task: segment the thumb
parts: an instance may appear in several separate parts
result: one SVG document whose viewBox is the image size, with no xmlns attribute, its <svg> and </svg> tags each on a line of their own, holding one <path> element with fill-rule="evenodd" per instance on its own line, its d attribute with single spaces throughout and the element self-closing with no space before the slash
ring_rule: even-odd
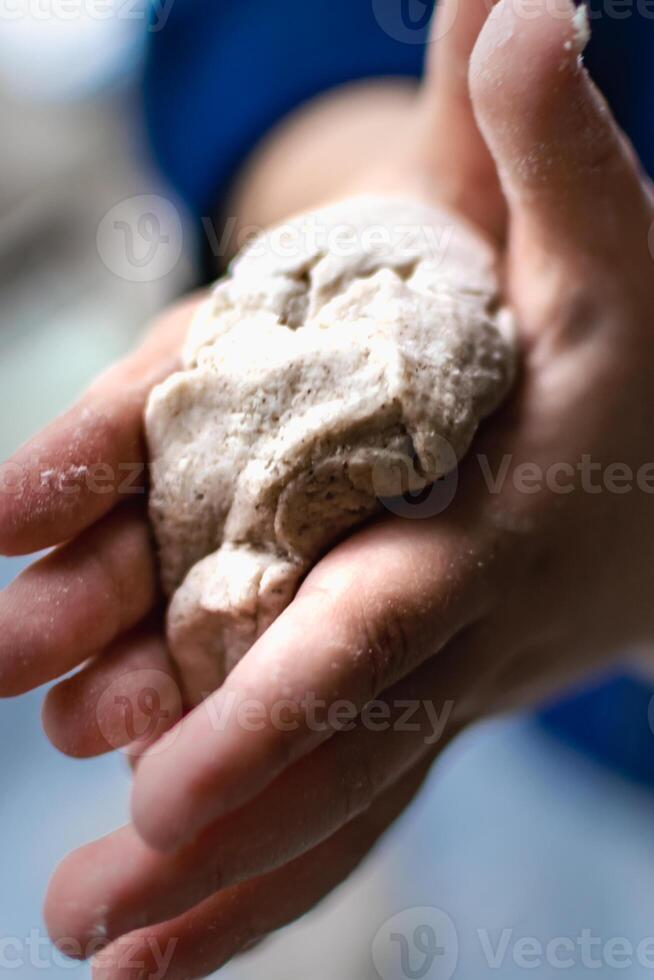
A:
<svg viewBox="0 0 654 980">
<path fill-rule="evenodd" d="M 527 0 L 501 0 L 489 16 L 479 36 L 471 58 L 469 81 L 477 121 L 495 160 L 511 214 L 513 233 L 566 262 L 580 255 L 615 255 L 617 233 L 622 247 L 646 248 L 651 213 L 646 191 L 636 156 L 581 62 L 581 54 L 590 36 L 585 7 L 576 8 L 569 0 Z"/>
</svg>

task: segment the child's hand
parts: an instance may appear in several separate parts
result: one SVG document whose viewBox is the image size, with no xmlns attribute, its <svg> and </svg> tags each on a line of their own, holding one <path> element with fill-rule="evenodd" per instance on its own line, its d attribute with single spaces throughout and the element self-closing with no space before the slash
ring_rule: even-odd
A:
<svg viewBox="0 0 654 980">
<path fill-rule="evenodd" d="M 296 598 L 211 699 L 188 716 L 164 750 L 147 753 L 136 768 L 134 825 L 78 851 L 58 869 L 46 909 L 54 937 L 131 936 L 109 948 L 96 966 L 104 980 L 144 976 L 154 968 L 153 943 L 161 954 L 177 938 L 166 978 L 198 976 L 218 967 L 243 947 L 301 914 L 346 875 L 414 794 L 431 760 L 460 726 L 507 705 L 522 705 L 634 645 L 651 642 L 654 630 L 649 578 L 654 551 L 654 468 L 641 469 L 652 457 L 650 424 L 654 366 L 650 319 L 654 303 L 654 279 L 648 240 L 654 212 L 648 189 L 604 105 L 576 61 L 571 8 L 519 17 L 504 0 L 485 26 L 472 59 L 471 86 L 478 120 L 498 167 L 506 200 L 507 292 L 519 318 L 523 350 L 523 375 L 511 404 L 489 424 L 463 467 L 455 500 L 443 514 L 428 520 L 385 519 L 351 537 L 314 568 Z M 48 502 L 5 498 L 1 540 L 7 550 L 24 551 L 75 538 L 2 596 L 1 689 L 11 695 L 63 672 L 108 644 L 115 646 L 50 695 L 45 720 L 55 742 L 81 755 L 103 750 L 95 713 L 99 690 L 124 675 L 127 694 L 135 665 L 170 671 L 161 639 L 123 636 L 155 605 L 155 572 L 145 517 L 113 500 L 80 496 L 69 505 L 53 494 Z M 423 98 L 425 142 L 445 148 L 430 161 L 435 194 L 500 234 L 501 194 L 470 110 L 464 66 L 484 15 L 484 2 L 470 0 L 437 46 L 439 68 Z M 58 468 L 74 463 L 140 461 L 140 413 L 147 388 L 159 373 L 139 367 L 96 386 L 89 405 L 112 419 L 97 432 L 79 411 L 22 451 L 25 465 Z M 175 321 L 156 357 L 162 366 L 180 341 Z M 347 731 L 334 730 L 372 699 L 381 703 Z M 255 713 L 238 713 L 243 700 L 255 705 Z M 128 968 L 129 958 L 145 963 L 143 972 Z M 418 709 L 405 725 L 408 702 Z"/>
</svg>

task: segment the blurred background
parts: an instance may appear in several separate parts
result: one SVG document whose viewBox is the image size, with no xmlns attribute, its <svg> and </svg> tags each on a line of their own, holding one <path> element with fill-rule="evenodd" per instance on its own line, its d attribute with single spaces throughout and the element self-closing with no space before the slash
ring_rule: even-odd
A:
<svg viewBox="0 0 654 980">
<path fill-rule="evenodd" d="M 449 749 L 417 803 L 389 835 L 362 871 L 305 920 L 228 968 L 225 975 L 240 980 L 328 980 L 350 976 L 365 980 L 479 979 L 493 972 L 512 979 L 527 969 L 519 940 L 529 937 L 543 946 L 568 938 L 549 955 L 528 962 L 535 977 L 584 976 L 589 972 L 644 978 L 654 969 L 654 947 L 627 963 L 624 942 L 635 948 L 654 933 L 651 900 L 654 890 L 654 798 L 648 788 L 559 740 L 538 720 L 515 718 L 478 727 Z M 73 399 L 98 371 L 131 347 L 150 317 L 201 279 L 201 247 L 194 223 L 150 159 L 141 116 L 140 87 L 146 39 L 144 3 L 114 3 L 67 5 L 68 15 L 52 0 L 21 0 L 5 4 L 0 19 L 0 124 L 4 138 L 0 162 L 0 458 L 4 458 Z M 68 761 L 50 748 L 39 728 L 41 692 L 0 705 L 0 969 L 21 978 L 87 976 L 90 968 L 65 961 L 47 943 L 40 910 L 47 879 L 57 861 L 70 849 L 119 825 L 127 818 L 129 772 L 122 755 L 85 763 Z M 424 969 L 418 949 L 409 963 L 402 961 L 390 933 L 403 932 L 411 944 L 418 928 L 432 923 L 445 951 Z M 136 234 L 134 248 L 163 241 L 160 265 L 124 264 L 125 235 Z M 5 586 L 25 564 L 19 559 L 0 559 L 0 586 Z M 603 728 L 611 728 L 610 704 L 604 703 Z M 595 702 L 573 701 L 576 713 Z"/>
</svg>

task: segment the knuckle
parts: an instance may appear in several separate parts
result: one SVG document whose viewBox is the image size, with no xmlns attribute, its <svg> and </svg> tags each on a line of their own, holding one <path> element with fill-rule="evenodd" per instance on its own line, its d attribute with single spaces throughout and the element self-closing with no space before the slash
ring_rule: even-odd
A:
<svg viewBox="0 0 654 980">
<path fill-rule="evenodd" d="M 364 702 L 376 697 L 391 684 L 403 676 L 410 667 L 411 645 L 407 620 L 399 604 L 389 597 L 372 601 L 369 596 L 362 595 L 357 598 L 353 613 L 355 646 L 365 668 L 363 681 L 364 685 Z"/>
<path fill-rule="evenodd" d="M 621 175 L 625 166 L 625 148 L 611 128 L 603 126 L 589 128 L 583 133 L 580 142 L 580 149 L 582 166 L 591 177 L 597 176 L 602 177 L 616 173 Z"/>
<path fill-rule="evenodd" d="M 268 740 L 268 751 L 267 756 L 270 761 L 271 768 L 273 772 L 283 772 L 289 768 L 296 760 L 298 751 L 295 740 L 290 733 L 281 730 L 271 721 L 269 729 Z"/>
<path fill-rule="evenodd" d="M 103 609 L 106 632 L 109 637 L 116 637 L 129 622 L 129 617 L 126 613 L 125 604 L 128 600 L 124 583 L 121 580 L 121 575 L 115 561 L 109 556 L 104 557 L 97 553 L 91 553 L 88 558 L 91 573 L 89 577 L 91 581 L 95 578 L 102 584 L 99 592 L 104 598 Z"/>
<path fill-rule="evenodd" d="M 129 508 L 120 514 L 121 524 L 111 521 L 102 529 L 101 537 L 88 559 L 95 561 L 107 600 L 107 606 L 115 617 L 117 632 L 130 627 L 136 622 L 154 599 L 156 592 L 156 573 L 147 528 L 136 512 Z M 130 573 L 138 568 L 138 576 Z"/>
<path fill-rule="evenodd" d="M 363 746 L 353 746 L 347 739 L 341 738 L 342 745 L 341 788 L 342 812 L 344 823 L 348 822 L 367 810 L 376 798 L 381 788 L 382 777 L 371 753 Z"/>
<path fill-rule="evenodd" d="M 348 575 L 347 582 L 329 579 L 318 582 L 306 581 L 295 601 L 297 610 L 305 606 L 307 618 L 319 619 L 333 624 L 330 646 L 337 658 L 347 658 L 351 680 L 356 687 L 358 703 L 362 706 L 411 669 L 411 611 L 408 600 L 402 600 L 396 587 L 393 591 L 377 580 L 361 583 L 361 576 Z"/>
</svg>

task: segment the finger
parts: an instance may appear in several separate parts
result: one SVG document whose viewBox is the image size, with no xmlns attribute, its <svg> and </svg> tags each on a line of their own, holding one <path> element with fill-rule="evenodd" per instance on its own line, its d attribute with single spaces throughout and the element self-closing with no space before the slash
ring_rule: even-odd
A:
<svg viewBox="0 0 654 980">
<path fill-rule="evenodd" d="M 213 825 L 190 846 L 170 855 L 151 850 L 131 826 L 74 852 L 60 865 L 50 885 L 47 904 L 49 930 L 54 937 L 73 936 L 84 945 L 101 931 L 111 941 L 141 926 L 163 921 L 186 911 L 218 890 L 278 868 L 320 844 L 362 813 L 416 765 L 442 751 L 462 723 L 455 709 L 470 682 L 472 661 L 478 678 L 489 672 L 475 642 L 464 637 L 439 658 L 433 660 L 374 704 L 352 726 L 352 731 L 340 733 L 284 773 L 254 801 Z"/>
<path fill-rule="evenodd" d="M 462 527 L 452 518 L 449 523 L 393 519 L 364 530 L 333 551 L 314 569 L 294 601 L 242 660 L 219 690 L 191 713 L 180 726 L 179 736 L 165 754 L 142 757 L 135 779 L 132 812 L 136 827 L 150 845 L 164 850 L 181 846 L 222 815 L 252 799 L 286 767 L 330 736 L 332 729 L 316 731 L 307 723 L 313 703 L 329 706 L 344 698 L 357 710 L 438 651 L 453 636 L 480 617 L 490 600 L 493 583 L 490 568 L 493 546 L 483 533 L 475 535 L 473 515 L 467 516 Z M 251 708 L 266 722 L 258 730 L 244 732 L 240 718 Z"/>
<path fill-rule="evenodd" d="M 157 574 L 148 522 L 135 508 L 118 509 L 78 539 L 49 554 L 22 573 L 0 596 L 0 697 L 15 696 L 62 675 L 105 647 L 121 634 L 136 625 L 152 608 L 158 592 Z"/>
<path fill-rule="evenodd" d="M 646 250 L 649 209 L 635 155 L 583 65 L 580 56 L 589 36 L 585 8 L 575 8 L 571 0 L 537 0 L 526 8 L 520 0 L 501 0 L 491 13 L 481 33 L 471 58 L 470 85 L 478 123 L 496 160 L 513 217 L 526 237 L 535 238 L 553 259 L 565 264 L 587 254 L 615 254 L 616 236 L 631 236 L 641 249 Z"/>
<path fill-rule="evenodd" d="M 477 124 L 471 102 L 468 80 L 469 61 L 475 43 L 494 0 L 442 0 L 437 6 L 432 26 L 426 74 L 421 93 L 422 125 L 420 136 L 422 147 L 437 183 L 439 199 L 500 240 L 504 235 L 506 222 L 506 208 L 494 162 Z"/>
<path fill-rule="evenodd" d="M 136 758 L 150 745 L 159 740 L 182 716 L 182 699 L 174 667 L 169 657 L 159 623 L 141 626 L 115 641 L 110 648 L 94 658 L 77 673 L 52 688 L 45 699 L 42 715 L 45 731 L 52 744 L 66 755 L 78 758 L 88 758 L 118 749 L 125 749 L 130 758 Z"/>
<path fill-rule="evenodd" d="M 408 805 L 420 787 L 426 775 L 426 768 L 421 768 L 410 774 L 372 808 L 319 847 L 283 868 L 265 876 L 220 892 L 181 917 L 154 927 L 142 929 L 112 944 L 97 957 L 94 963 L 94 980 L 135 980 L 144 976 L 165 975 L 167 980 L 188 980 L 205 976 L 218 969 L 239 952 L 304 914 L 352 872 L 390 825 Z"/>
<path fill-rule="evenodd" d="M 109 511 L 117 502 L 144 495 L 145 482 L 145 456 L 142 435 L 142 418 L 145 401 L 151 388 L 176 368 L 179 349 L 192 311 L 198 302 L 197 298 L 185 301 L 161 319 L 137 351 L 105 373 L 87 392 L 76 405 L 23 447 L 0 468 L 0 554 L 25 554 L 56 545 L 77 535 Z"/>
</svg>

